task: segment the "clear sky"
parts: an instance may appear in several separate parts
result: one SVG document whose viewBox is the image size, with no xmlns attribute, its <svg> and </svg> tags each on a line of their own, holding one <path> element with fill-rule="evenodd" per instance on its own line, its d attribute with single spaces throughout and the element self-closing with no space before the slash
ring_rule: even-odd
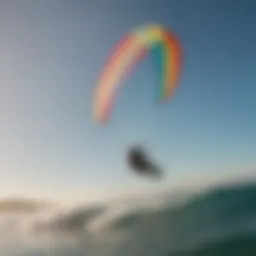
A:
<svg viewBox="0 0 256 256">
<path fill-rule="evenodd" d="M 29 195 L 36 193 L 47 194 L 80 193 L 83 189 L 118 188 L 141 185 L 148 182 L 131 174 L 124 163 L 124 149 L 136 141 L 143 141 L 167 168 L 169 182 L 178 182 L 201 174 L 220 175 L 242 172 L 255 167 L 256 137 L 256 49 L 255 15 L 256 3 L 252 0 L 174 0 L 72 0 L 38 1 L 0 0 L 0 139 L 0 195 Z M 154 90 L 157 85 L 156 75 L 152 70 L 152 61 L 148 57 L 126 82 L 123 90 L 117 99 L 112 118 L 106 127 L 99 127 L 94 123 L 92 115 L 92 98 L 98 76 L 104 65 L 110 51 L 117 41 L 132 28 L 153 21 L 157 21 L 170 28 L 180 37 L 184 52 L 184 67 L 179 87 L 173 100 L 163 107 L 156 107 Z"/>
</svg>

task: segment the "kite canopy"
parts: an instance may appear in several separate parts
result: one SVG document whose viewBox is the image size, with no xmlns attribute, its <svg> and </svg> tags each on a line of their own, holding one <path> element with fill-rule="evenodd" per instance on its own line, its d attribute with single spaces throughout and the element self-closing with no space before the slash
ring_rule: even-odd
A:
<svg viewBox="0 0 256 256">
<path fill-rule="evenodd" d="M 160 65 L 161 79 L 159 82 L 159 94 L 158 96 L 160 100 L 165 100 L 172 96 L 180 75 L 181 63 L 181 49 L 179 41 L 172 33 L 161 26 L 156 24 L 140 27 L 132 31 L 121 40 L 115 48 L 114 51 L 107 62 L 97 86 L 94 102 L 94 116 L 97 122 L 102 123 L 107 122 L 110 116 L 116 94 L 123 81 L 127 76 L 129 72 L 133 70 L 137 63 L 146 57 L 147 53 L 155 49 L 155 47 L 160 47 L 158 64 Z"/>
</svg>

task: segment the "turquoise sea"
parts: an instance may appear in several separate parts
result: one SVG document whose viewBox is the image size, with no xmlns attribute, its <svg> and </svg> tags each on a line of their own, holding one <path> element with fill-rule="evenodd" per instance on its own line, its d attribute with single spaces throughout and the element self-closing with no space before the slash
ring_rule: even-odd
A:
<svg viewBox="0 0 256 256">
<path fill-rule="evenodd" d="M 51 256 L 133 256 L 236 256 L 256 256 L 256 183 L 251 182 L 245 184 L 224 186 L 184 197 L 175 200 L 168 193 L 154 196 L 145 204 L 145 199 L 136 200 L 120 201 L 113 203 L 99 204 L 84 208 L 78 207 L 56 213 L 25 217 L 17 216 L 7 216 L 1 227 L 2 238 L 0 255 L 9 256 Z"/>
</svg>

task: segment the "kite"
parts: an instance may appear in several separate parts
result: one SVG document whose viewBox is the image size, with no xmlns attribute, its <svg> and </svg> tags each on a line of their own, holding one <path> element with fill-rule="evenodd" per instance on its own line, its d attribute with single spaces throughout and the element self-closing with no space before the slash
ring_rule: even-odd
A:
<svg viewBox="0 0 256 256">
<path fill-rule="evenodd" d="M 97 123 L 102 124 L 107 123 L 110 118 L 117 93 L 127 77 L 135 68 L 140 61 L 144 60 L 147 55 L 157 47 L 160 49 L 158 56 L 157 65 L 160 65 L 155 72 L 160 72 L 160 76 L 161 78 L 157 86 L 159 88 L 157 97 L 161 102 L 165 102 L 173 95 L 179 81 L 181 70 L 181 46 L 177 37 L 171 32 L 162 26 L 157 24 L 153 24 L 136 28 L 122 38 L 115 48 L 113 52 L 110 56 L 105 66 L 97 84 L 93 102 L 94 117 Z"/>
</svg>

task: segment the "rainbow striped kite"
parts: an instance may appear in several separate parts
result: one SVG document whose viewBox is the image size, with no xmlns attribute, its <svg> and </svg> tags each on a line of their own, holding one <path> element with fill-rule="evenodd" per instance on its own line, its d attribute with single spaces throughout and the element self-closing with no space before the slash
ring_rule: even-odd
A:
<svg viewBox="0 0 256 256">
<path fill-rule="evenodd" d="M 159 81 L 159 97 L 161 100 L 165 100 L 169 98 L 173 95 L 175 87 L 177 86 L 181 71 L 181 47 L 179 41 L 175 35 L 161 26 L 154 23 L 153 25 L 143 26 L 132 31 L 122 39 L 120 41 L 114 50 L 106 64 L 97 86 L 94 101 L 94 115 L 97 122 L 104 123 L 109 119 L 116 94 L 123 81 L 127 76 L 141 60 L 145 58 L 148 53 L 157 47 L 160 47 L 159 56 L 159 60 L 161 76 L 161 81 Z"/>
</svg>

